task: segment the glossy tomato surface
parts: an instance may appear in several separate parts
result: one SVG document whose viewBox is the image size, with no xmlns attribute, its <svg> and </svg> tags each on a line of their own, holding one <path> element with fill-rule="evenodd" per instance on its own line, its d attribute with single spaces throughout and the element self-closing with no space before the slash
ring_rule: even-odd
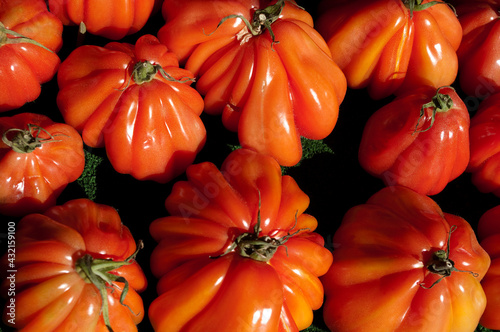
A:
<svg viewBox="0 0 500 332">
<path fill-rule="evenodd" d="M 500 100 L 500 92 L 492 95 L 480 103 L 477 111 L 471 119 L 470 140 L 471 157 L 467 170 L 472 173 L 472 181 L 481 192 L 489 193 L 491 192 L 500 197 Z"/>
<path fill-rule="evenodd" d="M 458 70 L 458 62 L 456 53 L 462 38 L 461 26 L 454 12 L 443 2 L 436 2 L 430 7 L 424 6 L 432 1 L 426 0 L 422 1 L 423 9 L 417 6 L 418 1 L 384 0 L 371 1 L 365 0 L 347 1 L 323 0 L 315 26 L 327 42 L 334 60 L 345 74 L 349 88 L 367 88 L 371 97 L 377 99 L 409 91 L 422 85 L 428 85 L 436 88 L 454 83 Z M 411 11 L 410 4 L 415 5 Z"/>
<path fill-rule="evenodd" d="M 60 90 L 57 97 L 57 104 L 66 122 L 81 132 L 85 143 L 92 147 L 105 147 L 109 159 L 116 171 L 131 175 L 140 180 L 152 180 L 164 183 L 181 174 L 194 159 L 205 143 L 206 137 L 206 130 L 199 116 L 203 109 L 203 99 L 197 91 L 189 85 L 192 81 L 192 74 L 187 70 L 180 68 L 175 54 L 171 52 L 152 35 L 148 34 L 140 37 L 135 44 L 112 42 L 104 46 L 84 45 L 74 50 L 63 62 L 57 76 Z"/>
<path fill-rule="evenodd" d="M 459 20 L 463 29 L 463 39 L 457 52 L 460 65 L 459 70 L 459 82 L 461 87 L 466 94 L 483 99 L 488 96 L 500 91 L 500 70 L 498 64 L 500 60 L 500 46 L 498 42 L 500 35 L 499 13 L 500 5 L 499 1 L 456 1 L 452 3 L 457 12 Z"/>
<path fill-rule="evenodd" d="M 187 69 L 193 72 L 198 79 L 196 87 L 204 97 L 206 113 L 221 115 L 225 128 L 237 132 L 241 146 L 275 157 L 281 165 L 290 166 L 297 164 L 302 157 L 301 136 L 312 139 L 323 139 L 331 133 L 337 121 L 339 108 L 346 91 L 345 77 L 333 60 L 325 42 L 313 26 L 313 19 L 309 13 L 296 5 L 295 1 L 264 1 L 252 0 L 234 1 L 166 0 L 163 5 L 163 13 L 166 23 L 158 32 L 158 39 L 176 53 Z M 259 25 L 259 15 L 264 15 L 270 22 L 267 27 Z M 249 29 L 245 22 L 258 25 L 258 29 Z"/>
<path fill-rule="evenodd" d="M 487 301 L 485 312 L 481 318 L 480 323 L 485 327 L 496 330 L 500 330 L 500 318 L 498 314 L 500 310 L 500 204 L 486 211 L 481 217 L 478 224 L 478 236 L 481 245 L 491 257 L 491 265 L 483 280 L 481 282 L 486 295 Z"/>
<path fill-rule="evenodd" d="M 149 19 L 155 5 L 156 0 L 85 0 L 81 1 L 65 0 L 47 0 L 50 11 L 56 15 L 65 25 L 79 25 L 83 23 L 87 32 L 107 38 L 117 40 L 141 30 Z"/>
<path fill-rule="evenodd" d="M 428 86 L 415 89 L 408 93 L 402 95 L 388 103 L 372 115 L 366 123 L 359 148 L 359 161 L 362 167 L 371 174 L 383 180 L 386 185 L 403 185 L 425 195 L 434 195 L 442 191 L 450 181 L 454 180 L 466 170 L 470 159 L 469 144 L 469 129 L 470 123 L 469 114 L 466 106 L 453 88 L 445 87 L 437 89 Z"/>
<path fill-rule="evenodd" d="M 3 318 L 6 324 L 23 331 L 108 331 L 103 316 L 103 298 L 106 300 L 110 326 L 115 331 L 137 331 L 136 325 L 144 318 L 144 309 L 142 300 L 138 293 L 146 287 L 147 281 L 140 267 L 132 257 L 136 250 L 136 243 L 128 228 L 122 224 L 117 211 L 111 207 L 95 203 L 86 199 L 76 199 L 51 208 L 43 214 L 31 214 L 23 218 L 16 226 L 17 230 L 15 238 L 16 243 L 14 259 L 10 261 L 8 253 L 2 259 L 2 273 L 4 277 L 1 287 L 3 297 L 8 294 L 7 290 L 12 287 L 7 270 L 11 272 L 15 279 L 14 315 L 9 315 L 11 308 L 5 307 Z M 122 277 L 103 286 L 104 297 L 83 271 L 84 266 L 96 273 Z M 108 266 L 113 262 L 127 261 L 118 268 L 110 270 L 98 265 L 100 259 Z M 120 298 L 125 289 L 125 279 L 128 283 L 127 292 L 122 305 Z M 93 278 L 99 279 L 100 275 L 94 274 Z M 92 261 L 85 265 L 87 257 Z M 12 266 L 16 266 L 16 271 L 12 273 Z"/>
<path fill-rule="evenodd" d="M 78 179 L 84 170 L 85 160 L 82 138 L 74 128 L 64 123 L 54 122 L 48 116 L 32 113 L 21 113 L 11 117 L 7 116 L 0 117 L 0 136 L 2 140 L 0 144 L 0 213 L 9 215 L 20 216 L 36 212 L 42 212 L 55 204 L 58 197 L 68 184 Z"/>
<path fill-rule="evenodd" d="M 239 149 L 228 155 L 219 171 L 214 164 L 207 162 L 190 166 L 187 171 L 187 181 L 177 182 L 165 203 L 169 216 L 155 220 L 150 226 L 150 233 L 158 243 L 151 256 L 152 272 L 159 280 L 157 288 L 159 295 L 152 303 L 149 309 L 149 316 L 156 331 L 185 331 L 208 330 L 217 325 L 217 331 L 298 331 L 306 328 L 313 322 L 313 310 L 320 308 L 323 302 L 323 287 L 318 277 L 324 274 L 331 263 L 332 255 L 324 246 L 324 239 L 315 232 L 317 221 L 313 216 L 304 213 L 309 204 L 309 199 L 290 176 L 282 176 L 279 164 L 271 157 L 244 149 Z"/>
<path fill-rule="evenodd" d="M 382 189 L 373 195 L 366 203 L 351 208 L 346 214 L 333 239 L 336 246 L 333 252 L 334 260 L 330 270 L 322 279 L 325 289 L 324 319 L 332 331 L 474 331 L 486 306 L 486 297 L 480 283 L 490 266 L 490 257 L 478 243 L 474 232 L 469 223 L 460 217 L 443 212 L 431 198 L 404 187 L 395 186 Z M 438 251 L 445 259 L 437 260 Z"/>
<path fill-rule="evenodd" d="M 28 102 L 37 99 L 41 92 L 41 84 L 51 80 L 56 73 L 61 60 L 56 52 L 62 47 L 62 36 L 63 26 L 59 19 L 48 10 L 44 0 L 0 0 L 0 112 L 16 109 Z"/>
</svg>

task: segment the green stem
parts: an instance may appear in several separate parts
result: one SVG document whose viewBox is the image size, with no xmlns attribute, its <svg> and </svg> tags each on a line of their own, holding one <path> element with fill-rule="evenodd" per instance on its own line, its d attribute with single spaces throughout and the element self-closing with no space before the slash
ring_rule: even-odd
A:
<svg viewBox="0 0 500 332">
<path fill-rule="evenodd" d="M 451 235 L 457 228 L 456 224 L 450 227 L 447 243 L 447 247 L 445 251 L 441 249 L 434 252 L 431 261 L 428 263 L 427 268 L 430 272 L 442 276 L 442 277 L 435 281 L 432 285 L 428 287 L 421 283 L 420 286 L 425 289 L 429 289 L 433 287 L 443 279 L 450 276 L 454 272 L 466 272 L 471 274 L 475 277 L 479 277 L 479 274 L 471 271 L 466 271 L 457 269 L 454 265 L 454 261 L 449 258 L 450 250 L 450 243 Z"/>
<path fill-rule="evenodd" d="M 48 48 L 42 44 L 34 40 L 23 35 L 12 30 L 7 29 L 4 24 L 0 21 L 0 47 L 7 44 L 26 43 L 30 43 L 34 45 L 38 46 L 52 53 L 54 53 L 54 51 Z M 11 38 L 8 37 L 10 36 Z"/>
<path fill-rule="evenodd" d="M 443 4 L 447 5 L 454 11 L 456 16 L 455 8 L 443 1 L 439 1 L 437 0 L 428 2 L 424 4 L 423 5 L 423 0 L 403 0 L 404 5 L 409 9 L 410 13 L 410 17 L 413 17 L 413 12 L 416 11 L 422 11 L 427 9 L 435 5 L 439 4 Z"/>
<path fill-rule="evenodd" d="M 120 298 L 120 304 L 127 306 L 131 310 L 124 302 L 124 301 L 129 289 L 129 285 L 126 279 L 110 272 L 126 265 L 128 265 L 133 263 L 139 250 L 143 248 L 143 242 L 139 241 L 136 251 L 133 254 L 123 261 L 114 261 L 110 259 L 98 259 L 94 258 L 89 254 L 82 256 L 76 263 L 75 269 L 80 276 L 84 279 L 86 283 L 93 284 L 99 291 L 101 296 L 102 304 L 101 308 L 104 321 L 106 326 L 110 332 L 114 331 L 113 330 L 110 324 L 109 315 L 108 294 L 107 290 L 112 287 L 114 282 L 122 282 L 124 285 Z"/>
<path fill-rule="evenodd" d="M 60 140 L 55 140 L 54 137 L 57 136 L 67 136 L 61 134 L 51 135 L 48 131 L 41 127 L 32 123 L 27 125 L 28 128 L 24 130 L 23 129 L 13 128 L 5 131 L 2 136 L 2 140 L 7 146 L 11 147 L 13 151 L 20 153 L 31 153 L 36 149 L 47 143 L 60 142 Z M 42 131 L 46 133 L 50 137 L 45 139 L 38 137 Z M 8 134 L 12 132 L 17 132 L 17 134 L 11 139 L 8 138 Z M 36 131 L 35 133 L 33 129 Z"/>
<path fill-rule="evenodd" d="M 438 92 L 443 88 L 447 87 L 455 91 L 452 87 L 448 86 L 444 86 L 437 89 L 436 94 L 432 98 L 430 102 L 423 104 L 420 110 L 420 115 L 415 128 L 414 132 L 423 132 L 427 131 L 433 127 L 437 113 L 443 113 L 449 111 L 454 106 L 453 101 L 451 96 L 447 94 L 442 94 Z M 418 129 L 420 122 L 425 115 L 425 108 L 432 108 L 431 122 L 429 126 L 425 129 L 419 130 Z"/>
</svg>

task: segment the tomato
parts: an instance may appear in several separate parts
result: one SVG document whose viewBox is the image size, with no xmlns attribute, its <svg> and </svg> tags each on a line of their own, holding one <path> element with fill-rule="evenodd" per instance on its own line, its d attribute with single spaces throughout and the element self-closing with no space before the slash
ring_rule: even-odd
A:
<svg viewBox="0 0 500 332">
<path fill-rule="evenodd" d="M 328 43 L 333 58 L 346 75 L 348 86 L 355 89 L 367 88 L 371 98 L 378 99 L 412 90 L 421 85 L 437 87 L 453 84 L 457 75 L 458 63 L 456 51 L 460 44 L 462 36 L 461 26 L 453 11 L 443 2 L 433 2 L 429 0 L 374 0 L 337 1 L 325 0 L 320 4 L 319 15 L 315 26 Z"/>
<path fill-rule="evenodd" d="M 150 305 L 149 314 L 150 320 L 156 331 L 178 331 L 209 330 L 216 325 L 218 331 L 299 331 L 309 326 L 313 318 L 312 311 L 321 307 L 323 300 L 323 287 L 318 277 L 326 272 L 332 261 L 331 252 L 324 247 L 324 239 L 314 231 L 318 221 L 312 216 L 304 213 L 309 204 L 309 198 L 289 175 L 282 176 L 280 166 L 272 157 L 245 149 L 240 149 L 232 152 L 225 160 L 220 171 L 210 161 L 192 165 L 187 170 L 187 181 L 180 181 L 175 184 L 165 203 L 169 216 L 155 220 L 150 226 L 150 233 L 158 243 L 151 256 L 151 266 L 153 274 L 160 279 L 157 288 L 159 295 Z"/>
<path fill-rule="evenodd" d="M 474 331 L 485 308 L 486 298 L 480 282 L 490 265 L 490 257 L 479 244 L 470 225 L 460 217 L 443 212 L 431 198 L 401 186 L 384 188 L 375 194 L 364 204 L 353 207 L 346 214 L 333 238 L 335 245 L 333 253 L 334 259 L 330 269 L 322 279 L 325 289 L 324 320 L 332 331 L 433 331 L 439 332 L 452 331 Z"/>
<path fill-rule="evenodd" d="M 471 118 L 470 133 L 470 149 L 471 153 L 470 160 L 467 171 L 472 173 L 472 182 L 481 192 L 488 193 L 492 193 L 500 197 L 500 92 L 492 95 L 480 103 L 477 113 Z"/>
<path fill-rule="evenodd" d="M 51 206 L 55 205 L 57 198 L 68 184 L 76 180 L 83 172 L 85 161 L 82 139 L 76 130 L 67 124 L 53 122 L 48 116 L 29 113 L 22 113 L 9 117 L 0 117 L 0 136 L 2 140 L 0 144 L 0 213 L 8 215 L 21 216 L 35 212 L 42 212 Z"/>
<path fill-rule="evenodd" d="M 52 207 L 43 214 L 31 214 L 24 217 L 16 226 L 15 243 L 15 259 L 10 259 L 8 251 L 3 257 L 1 262 L 3 274 L 8 274 L 1 285 L 3 295 L 7 295 L 11 282 L 15 282 L 15 298 L 8 299 L 3 317 L 5 323 L 22 331 L 69 331 L 73 330 L 98 331 L 108 331 L 107 326 L 117 331 L 137 331 L 136 325 L 143 319 L 144 313 L 143 302 L 138 293 L 146 288 L 147 281 L 135 258 L 138 249 L 131 233 L 122 223 L 117 211 L 110 206 L 97 204 L 87 199 L 75 199 L 67 202 L 63 205 Z M 15 300 L 15 314 L 10 316 L 9 302 Z M 9 278 L 9 271 L 13 270 L 17 271 Z"/>
<path fill-rule="evenodd" d="M 498 44 L 500 33 L 499 15 L 500 5 L 497 1 L 460 1 L 453 5 L 456 9 L 463 31 L 463 39 L 457 52 L 459 63 L 459 80 L 460 86 L 466 94 L 482 99 L 496 92 L 500 92 L 500 70 L 497 65 L 500 60 L 500 48 Z"/>
<path fill-rule="evenodd" d="M 324 40 L 313 27 L 313 21 L 310 14 L 296 5 L 294 1 L 269 1 L 247 0 L 232 1 L 214 0 L 165 0 L 162 10 L 166 23 L 158 32 L 158 39 L 176 53 L 185 67 L 198 77 L 196 88 L 205 98 L 205 111 L 210 114 L 222 116 L 222 122 L 228 130 L 237 132 L 240 144 L 244 147 L 273 156 L 281 165 L 290 166 L 297 164 L 302 154 L 300 136 L 312 139 L 323 139 L 331 133 L 337 122 L 339 107 L 346 93 L 345 76 L 331 58 L 330 52 Z"/>
<path fill-rule="evenodd" d="M 64 0 L 48 0 L 48 4 L 51 11 L 62 21 L 64 25 L 78 25 L 83 23 L 87 32 L 96 35 L 115 40 L 119 40 L 126 36 L 137 32 L 142 29 L 148 20 L 155 6 L 159 5 L 154 3 L 160 0 L 86 0 L 82 1 Z"/>
<path fill-rule="evenodd" d="M 63 26 L 59 19 L 47 10 L 47 6 L 43 0 L 0 0 L 0 112 L 16 109 L 31 101 L 37 99 L 41 92 L 41 84 L 50 81 L 56 73 L 60 63 L 60 59 L 57 53 L 62 46 L 62 34 Z"/>
<path fill-rule="evenodd" d="M 84 45 L 74 50 L 62 63 L 57 77 L 60 90 L 57 96 L 57 103 L 66 123 L 71 125 L 81 132 L 84 142 L 91 147 L 105 147 L 109 159 L 114 169 L 120 173 L 129 174 L 140 180 L 153 180 L 159 182 L 167 182 L 184 171 L 204 145 L 206 138 L 205 128 L 199 116 L 203 110 L 203 100 L 199 93 L 189 85 L 193 81 L 191 72 L 180 68 L 176 56 L 163 45 L 153 35 L 144 35 L 138 39 L 135 45 L 126 43 L 112 42 L 103 47 L 91 45 Z"/>
<path fill-rule="evenodd" d="M 481 245 L 488 253 L 492 261 L 489 269 L 481 283 L 486 295 L 487 303 L 485 311 L 481 318 L 480 323 L 484 327 L 495 330 L 500 330 L 500 318 L 498 314 L 500 310 L 500 205 L 487 210 L 481 217 L 478 224 L 478 236 Z"/>
<path fill-rule="evenodd" d="M 433 195 L 442 191 L 448 183 L 456 178 L 466 170 L 470 158 L 469 147 L 469 114 L 466 106 L 453 88 L 447 87 L 436 89 L 432 87 L 421 87 L 398 97 L 375 112 L 366 123 L 362 136 L 359 151 L 359 160 L 362 167 L 371 174 L 382 179 L 386 185 L 402 185 L 410 188 L 422 194 Z"/>
</svg>

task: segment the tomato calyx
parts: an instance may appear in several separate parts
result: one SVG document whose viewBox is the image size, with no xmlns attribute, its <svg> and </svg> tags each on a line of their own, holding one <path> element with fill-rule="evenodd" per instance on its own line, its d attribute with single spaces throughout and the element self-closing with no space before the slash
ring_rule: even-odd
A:
<svg viewBox="0 0 500 332">
<path fill-rule="evenodd" d="M 7 29 L 4 24 L 0 21 L 0 47 L 9 44 L 25 43 L 29 43 L 40 47 L 52 53 L 55 52 L 42 44 L 15 31 Z"/>
<path fill-rule="evenodd" d="M 267 29 L 271 36 L 272 40 L 271 49 L 273 45 L 280 42 L 275 40 L 275 36 L 271 26 L 280 16 L 285 5 L 286 0 L 278 0 L 276 3 L 265 8 L 256 10 L 250 23 L 243 15 L 234 14 L 224 17 L 219 23 L 214 31 L 207 36 L 209 36 L 215 32 L 219 27 L 222 24 L 228 19 L 237 18 L 241 19 L 244 23 L 245 27 L 237 33 L 236 37 L 240 44 L 241 45 L 245 43 L 254 36 L 257 36 L 261 34 Z"/>
<path fill-rule="evenodd" d="M 262 231 L 261 225 L 260 204 L 260 194 L 259 197 L 259 207 L 257 221 L 256 225 L 254 227 L 253 232 L 247 232 L 239 235 L 227 250 L 221 255 L 218 257 L 226 255 L 236 249 L 242 257 L 250 258 L 257 261 L 264 262 L 268 262 L 274 255 L 280 246 L 282 246 L 292 237 L 305 230 L 308 230 L 308 228 L 299 229 L 292 233 L 289 232 L 294 229 L 297 223 L 297 215 L 296 217 L 294 226 L 288 231 L 286 235 L 280 238 L 274 238 L 268 235 L 261 236 L 259 235 Z M 284 250 L 287 250 L 286 245 Z"/>
<path fill-rule="evenodd" d="M 458 270 L 454 265 L 454 261 L 449 258 L 450 248 L 450 241 L 451 235 L 457 228 L 456 224 L 450 227 L 447 243 L 447 246 L 446 250 L 441 249 L 434 252 L 432 258 L 428 264 L 427 269 L 432 273 L 437 274 L 443 276 L 435 281 L 432 285 L 428 287 L 422 283 L 418 284 L 425 289 L 429 289 L 433 287 L 443 279 L 450 276 L 452 272 L 466 272 L 471 274 L 475 277 L 479 277 L 479 274 L 472 271 Z"/>
<path fill-rule="evenodd" d="M 409 9 L 410 13 L 410 17 L 413 17 L 413 12 L 416 11 L 420 11 L 425 10 L 435 5 L 440 4 L 444 4 L 449 6 L 455 13 L 456 16 L 456 13 L 454 7 L 443 1 L 436 1 L 438 0 L 428 2 L 424 4 L 423 5 L 423 0 L 403 0 L 405 7 Z"/>
<path fill-rule="evenodd" d="M 54 136 L 67 136 L 62 134 L 57 134 L 53 135 L 43 128 L 37 125 L 33 124 L 28 124 L 26 130 L 15 128 L 9 129 L 3 133 L 2 140 L 7 146 L 11 147 L 13 151 L 20 153 L 30 153 L 39 148 L 44 144 L 56 142 L 60 142 L 62 140 L 56 140 Z M 50 138 L 40 138 L 40 133 L 42 132 L 46 133 Z M 17 132 L 17 134 L 11 139 L 8 138 L 8 134 L 12 132 Z"/>
<path fill-rule="evenodd" d="M 179 80 L 175 78 L 166 72 L 160 64 L 154 64 L 149 61 L 145 60 L 143 61 L 139 61 L 135 64 L 130 78 L 125 88 L 120 91 L 124 91 L 130 84 L 132 78 L 134 82 L 140 85 L 152 81 L 157 73 L 159 72 L 164 79 L 171 82 L 185 83 L 190 82 L 195 82 L 195 79 L 190 77 L 183 77 Z"/>
<path fill-rule="evenodd" d="M 446 87 L 451 89 L 455 91 L 453 87 L 448 86 L 444 86 L 437 89 L 436 94 L 432 98 L 430 102 L 423 104 L 420 110 L 420 115 L 415 128 L 414 133 L 419 132 L 419 133 L 428 131 L 434 124 L 437 113 L 443 113 L 449 111 L 454 105 L 452 97 L 450 95 L 439 93 L 441 89 Z M 419 130 L 418 129 L 420 122 L 425 115 L 425 109 L 432 108 L 431 122 L 427 128 Z"/>
<path fill-rule="evenodd" d="M 132 311 L 130 307 L 124 303 L 124 301 L 129 289 L 128 281 L 123 277 L 114 274 L 111 272 L 125 265 L 128 265 L 133 263 L 138 252 L 144 246 L 142 241 L 139 241 L 135 252 L 123 261 L 114 261 L 111 259 L 102 259 L 94 258 L 89 254 L 87 254 L 78 259 L 76 263 L 75 269 L 79 275 L 83 278 L 86 283 L 93 284 L 100 292 L 102 303 L 101 309 L 104 321 L 106 326 L 110 332 L 113 332 L 109 319 L 108 296 L 107 289 L 109 288 L 113 290 L 112 286 L 114 282 L 120 282 L 125 283 L 120 298 L 120 303 Z"/>
</svg>

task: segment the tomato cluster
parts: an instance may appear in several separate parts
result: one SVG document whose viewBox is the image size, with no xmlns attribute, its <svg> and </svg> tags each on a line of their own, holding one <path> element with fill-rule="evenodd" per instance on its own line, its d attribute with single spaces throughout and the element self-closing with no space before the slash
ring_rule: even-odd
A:
<svg viewBox="0 0 500 332">
<path fill-rule="evenodd" d="M 0 262 L 0 292 L 4 302 L 3 325 L 22 331 L 318 331 L 466 331 L 500 329 L 499 237 L 500 155 L 500 77 L 494 64 L 500 60 L 496 21 L 500 4 L 495 1 L 363 0 L 274 1 L 254 0 L 105 0 L 0 0 L 0 214 L 6 248 Z"/>
</svg>

